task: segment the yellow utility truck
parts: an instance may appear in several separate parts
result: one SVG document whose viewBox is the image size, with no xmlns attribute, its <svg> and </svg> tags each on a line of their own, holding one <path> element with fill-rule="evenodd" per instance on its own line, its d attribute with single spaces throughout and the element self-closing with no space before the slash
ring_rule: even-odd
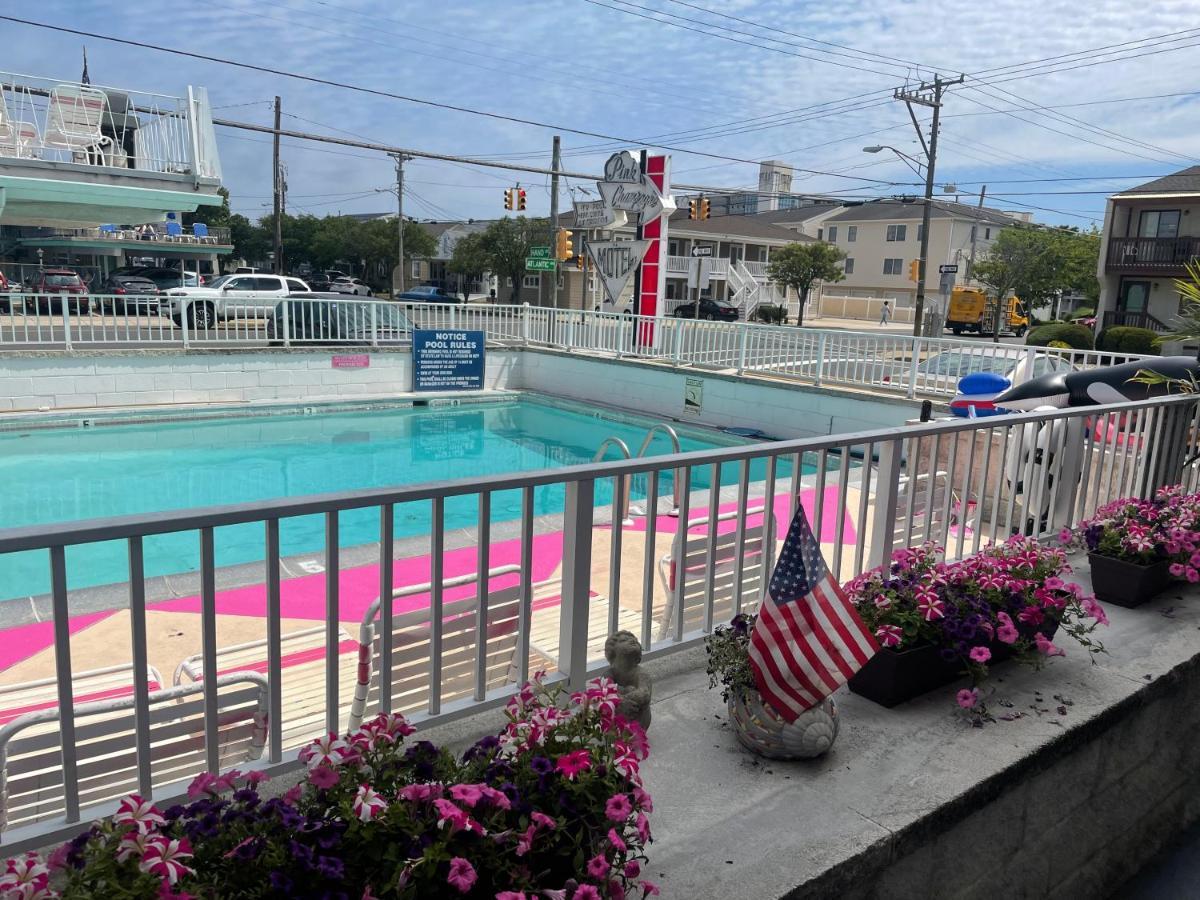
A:
<svg viewBox="0 0 1200 900">
<path fill-rule="evenodd" d="M 992 334 L 996 315 L 996 301 L 989 298 L 983 290 L 967 287 L 955 287 L 952 292 L 945 324 L 955 335 L 966 333 Z M 1024 335 L 1029 326 L 1029 319 L 1019 298 L 1012 296 L 1005 301 L 1006 309 L 1001 317 L 1000 327 L 1001 333 L 1010 333 L 1019 337 Z"/>
</svg>

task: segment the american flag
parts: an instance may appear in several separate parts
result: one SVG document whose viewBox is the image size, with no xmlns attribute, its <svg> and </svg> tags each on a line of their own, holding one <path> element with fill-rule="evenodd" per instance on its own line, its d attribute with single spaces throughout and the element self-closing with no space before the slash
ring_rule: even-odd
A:
<svg viewBox="0 0 1200 900">
<path fill-rule="evenodd" d="M 761 696 L 789 723 L 843 685 L 878 649 L 875 640 L 829 572 L 802 508 L 798 506 L 751 634 L 749 656 Z"/>
</svg>

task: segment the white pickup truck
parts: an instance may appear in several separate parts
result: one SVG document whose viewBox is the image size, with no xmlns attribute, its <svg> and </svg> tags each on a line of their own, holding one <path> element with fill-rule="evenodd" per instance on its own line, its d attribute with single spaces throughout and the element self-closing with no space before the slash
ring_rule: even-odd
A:
<svg viewBox="0 0 1200 900">
<path fill-rule="evenodd" d="M 310 292 L 309 286 L 299 278 L 256 273 L 221 276 L 203 287 L 171 288 L 160 301 L 160 308 L 180 326 L 185 318 L 190 329 L 210 329 L 218 321 L 248 318 L 267 318 L 272 315 L 279 300 L 289 295 Z"/>
</svg>

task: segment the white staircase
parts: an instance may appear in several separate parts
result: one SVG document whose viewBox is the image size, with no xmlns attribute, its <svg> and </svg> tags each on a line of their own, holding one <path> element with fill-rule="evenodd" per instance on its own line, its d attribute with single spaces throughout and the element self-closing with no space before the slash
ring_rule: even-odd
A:
<svg viewBox="0 0 1200 900">
<path fill-rule="evenodd" d="M 739 308 L 741 320 L 748 321 L 759 304 L 764 301 L 763 284 L 754 278 L 740 259 L 730 263 L 727 273 L 727 279 L 730 290 L 730 302 Z"/>
</svg>

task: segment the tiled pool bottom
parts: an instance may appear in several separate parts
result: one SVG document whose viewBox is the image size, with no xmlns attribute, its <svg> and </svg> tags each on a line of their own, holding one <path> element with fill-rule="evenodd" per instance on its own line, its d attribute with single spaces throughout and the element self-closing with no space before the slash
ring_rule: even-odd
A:
<svg viewBox="0 0 1200 900">
<path fill-rule="evenodd" d="M 372 404 L 368 407 L 278 408 L 270 415 L 222 416 L 203 409 L 192 419 L 144 414 L 134 423 L 32 429 L 0 432 L 0 525 L 14 527 L 212 506 L 560 467 L 589 462 L 607 437 L 621 438 L 635 452 L 650 428 L 663 420 L 524 393 L 515 397 L 477 398 L 454 405 L 426 406 Z M 127 581 L 127 550 L 122 543 L 108 542 L 67 548 L 69 588 L 81 588 Z M 147 577 L 194 571 L 200 562 L 197 532 L 150 536 L 143 542 Z M 37 551 L 0 556 L 0 599 L 35 596 L 49 591 L 48 553 Z M 260 524 L 225 526 L 214 531 L 218 567 L 262 561 L 265 538 Z M 285 519 L 280 524 L 281 552 L 287 556 L 319 552 L 324 545 L 324 519 L 318 515 Z M 339 541 L 342 546 L 364 545 L 380 538 L 377 509 L 345 511 L 339 518 Z M 684 451 L 743 444 L 747 439 L 700 427 L 672 422 Z M 401 504 L 395 508 L 395 536 L 400 539 L 429 533 L 430 503 Z M 475 529 L 478 524 L 477 496 L 448 498 L 445 504 L 445 529 Z M 520 518 L 520 491 L 501 491 L 491 496 L 491 522 L 500 523 Z M 564 490 L 561 484 L 535 490 L 535 515 L 561 513 Z M 647 452 L 657 456 L 673 451 L 668 437 L 659 431 Z M 596 505 L 611 504 L 611 481 L 597 483 Z M 707 485 L 708 466 L 693 470 L 693 490 Z M 727 465 L 721 472 L 722 484 L 736 484 L 737 466 Z M 663 474 L 659 493 L 671 492 L 671 475 Z"/>
</svg>

